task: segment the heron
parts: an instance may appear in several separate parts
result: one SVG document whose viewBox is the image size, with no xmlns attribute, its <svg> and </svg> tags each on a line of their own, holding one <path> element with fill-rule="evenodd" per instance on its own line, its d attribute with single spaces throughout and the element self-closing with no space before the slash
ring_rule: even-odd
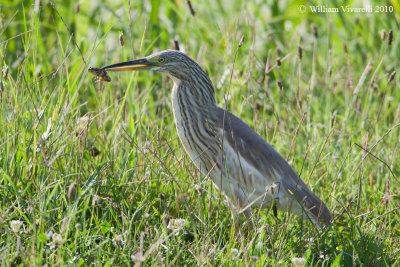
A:
<svg viewBox="0 0 400 267">
<path fill-rule="evenodd" d="M 172 97 L 172 107 L 175 124 L 182 145 L 192 161 L 203 174 L 209 176 L 217 188 L 223 192 L 239 213 L 243 213 L 248 220 L 252 219 L 252 207 L 267 207 L 297 215 L 310 219 L 312 223 L 318 226 L 331 224 L 332 214 L 323 201 L 314 194 L 284 158 L 266 141 L 247 124 L 227 110 L 217 106 L 215 98 L 215 90 L 212 82 L 203 69 L 192 59 L 184 53 L 176 50 L 165 50 L 140 59 L 132 60 L 103 67 L 100 71 L 133 71 L 146 70 L 166 73 L 173 80 Z"/>
</svg>

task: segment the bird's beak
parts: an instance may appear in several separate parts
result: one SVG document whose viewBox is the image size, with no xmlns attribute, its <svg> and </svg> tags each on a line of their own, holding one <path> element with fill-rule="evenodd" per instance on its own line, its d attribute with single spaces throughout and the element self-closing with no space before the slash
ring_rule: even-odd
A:
<svg viewBox="0 0 400 267">
<path fill-rule="evenodd" d="M 146 70 L 150 69 L 153 67 L 159 65 L 156 63 L 152 62 L 145 58 L 141 58 L 143 59 L 139 59 L 110 65 L 102 68 L 102 70 L 109 71 L 115 71 L 113 72 L 120 71 L 127 71 Z"/>
</svg>

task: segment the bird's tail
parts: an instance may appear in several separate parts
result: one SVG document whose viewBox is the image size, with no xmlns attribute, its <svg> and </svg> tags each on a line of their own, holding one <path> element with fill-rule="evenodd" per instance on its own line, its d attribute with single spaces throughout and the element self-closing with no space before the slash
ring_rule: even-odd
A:
<svg viewBox="0 0 400 267">
<path fill-rule="evenodd" d="M 317 197 L 318 199 L 319 200 L 308 204 L 306 199 L 303 204 L 307 210 L 310 215 L 313 222 L 319 224 L 323 224 L 327 226 L 332 222 L 333 218 L 331 213 L 327 206 L 324 203 L 324 202 Z"/>
<path fill-rule="evenodd" d="M 288 190 L 289 194 L 292 194 L 294 198 L 292 201 L 297 203 L 292 203 L 292 207 L 294 212 L 300 215 L 304 215 L 304 211 L 309 215 L 310 219 L 315 223 L 319 225 L 329 225 L 333 220 L 331 212 L 321 199 L 319 199 L 302 181 L 295 185 L 285 184 L 286 190 Z"/>
</svg>

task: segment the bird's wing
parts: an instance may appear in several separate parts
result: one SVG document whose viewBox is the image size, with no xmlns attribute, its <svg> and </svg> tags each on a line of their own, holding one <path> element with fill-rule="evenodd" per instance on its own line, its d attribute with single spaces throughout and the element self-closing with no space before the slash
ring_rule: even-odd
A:
<svg viewBox="0 0 400 267">
<path fill-rule="evenodd" d="M 261 173 L 264 179 L 264 184 L 263 188 L 277 182 L 280 184 L 280 188 L 285 190 L 286 195 L 291 194 L 299 201 L 314 219 L 319 222 L 329 224 L 332 219 L 332 215 L 326 206 L 307 186 L 282 156 L 267 142 L 246 124 L 234 115 L 229 112 L 219 108 L 214 114 L 219 117 L 218 121 L 222 123 L 216 127 L 223 128 L 225 141 L 233 148 L 233 150 L 238 152 L 243 159 L 255 169 Z"/>
</svg>

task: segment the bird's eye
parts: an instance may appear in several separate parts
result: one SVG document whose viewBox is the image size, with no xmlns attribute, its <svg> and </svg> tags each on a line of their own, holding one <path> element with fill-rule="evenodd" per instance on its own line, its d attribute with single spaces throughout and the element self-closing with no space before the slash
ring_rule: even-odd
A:
<svg viewBox="0 0 400 267">
<path fill-rule="evenodd" d="M 158 59 L 159 64 L 160 63 L 164 63 L 165 62 L 165 58 L 161 57 L 159 58 Z"/>
</svg>

